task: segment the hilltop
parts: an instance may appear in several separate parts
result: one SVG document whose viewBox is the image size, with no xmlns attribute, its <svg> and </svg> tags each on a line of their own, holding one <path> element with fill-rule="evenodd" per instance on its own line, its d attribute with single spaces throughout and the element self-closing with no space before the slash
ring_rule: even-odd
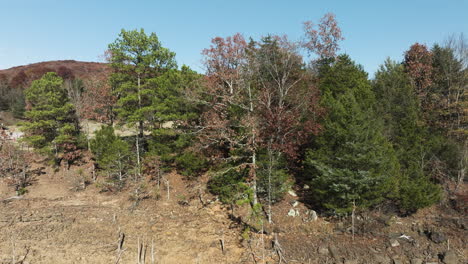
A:
<svg viewBox="0 0 468 264">
<path fill-rule="evenodd" d="M 79 78 L 84 80 L 94 78 L 102 80 L 107 79 L 111 71 L 110 67 L 107 63 L 91 62 L 87 62 L 71 60 L 58 60 L 56 61 L 48 61 L 13 67 L 5 70 L 0 70 L 0 82 L 3 81 L 8 83 L 10 87 L 28 87 L 31 82 L 42 77 L 46 72 L 55 72 L 64 79 L 75 78 Z"/>
</svg>

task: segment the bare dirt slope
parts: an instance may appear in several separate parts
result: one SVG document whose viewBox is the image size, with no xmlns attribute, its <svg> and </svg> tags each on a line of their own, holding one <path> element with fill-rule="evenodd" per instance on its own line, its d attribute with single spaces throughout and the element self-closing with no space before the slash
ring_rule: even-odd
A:
<svg viewBox="0 0 468 264">
<path fill-rule="evenodd" d="M 462 186 L 460 193 L 464 195 L 453 208 L 436 205 L 407 217 L 377 212 L 357 212 L 353 240 L 351 218 L 323 218 L 299 201 L 299 196 L 290 194 L 272 208 L 273 224 L 265 223 L 258 232 L 243 232 L 236 219 L 248 222 L 248 214 L 239 207 L 232 219 L 228 219 L 229 212 L 203 189 L 206 184 L 207 177 L 200 178 L 193 182 L 184 181 L 181 176 L 174 173 L 166 175 L 170 183 L 169 200 L 163 183 L 157 193 L 151 179 L 147 181 L 145 192 L 149 198 L 140 201 L 137 206 L 132 198 L 136 189 L 129 180 L 127 189 L 121 192 L 105 193 L 99 181 L 78 192 L 80 173 L 90 175 L 88 162 L 80 167 L 74 167 L 70 170 L 62 169 L 55 173 L 50 167 L 28 188 L 28 193 L 20 198 L 0 179 L 0 264 L 122 263 L 137 264 L 138 244 L 146 257 L 146 264 L 152 263 L 152 255 L 156 263 L 275 263 L 356 264 L 379 263 L 385 264 L 406 263 L 425 263 L 468 264 L 468 225 L 466 197 L 467 185 Z M 118 250 L 119 238 L 124 237 L 122 251 Z"/>
<path fill-rule="evenodd" d="M 117 248 L 120 232 L 125 235 L 120 263 L 137 263 L 137 245 L 139 241 L 146 250 L 146 263 L 151 263 L 152 256 L 151 252 L 153 247 L 155 263 L 242 263 L 245 256 L 244 251 L 239 244 L 239 230 L 229 228 L 230 222 L 217 202 L 204 207 L 195 200 L 183 204 L 190 192 L 176 173 L 169 178 L 173 186 L 168 201 L 166 196 L 157 201 L 153 199 L 143 200 L 137 207 L 133 207 L 133 202 L 129 200 L 129 193 L 114 194 L 98 193 L 98 189 L 91 184 L 86 190 L 77 192 L 70 189 L 73 185 L 73 173 L 49 172 L 39 177 L 23 198 L 4 200 L 15 195 L 0 181 L 0 222 L 0 263 L 12 263 L 13 257 L 17 263 L 116 263 L 119 254 Z M 223 254 L 220 240 L 224 241 L 225 249 Z"/>
</svg>

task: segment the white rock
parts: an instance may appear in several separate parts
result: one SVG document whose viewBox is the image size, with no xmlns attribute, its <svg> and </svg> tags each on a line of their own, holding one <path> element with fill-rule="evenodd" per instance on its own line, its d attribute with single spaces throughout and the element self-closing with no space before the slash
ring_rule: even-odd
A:
<svg viewBox="0 0 468 264">
<path fill-rule="evenodd" d="M 396 240 L 391 240 L 390 243 L 392 247 L 396 247 L 400 246 L 400 243 Z"/>
<path fill-rule="evenodd" d="M 311 221 L 316 221 L 318 218 L 317 214 L 314 210 L 310 210 L 309 213 L 309 217 Z"/>
<path fill-rule="evenodd" d="M 294 217 L 299 216 L 299 211 L 292 208 L 291 208 L 288 213 L 288 216 Z"/>
<path fill-rule="evenodd" d="M 297 197 L 297 195 L 293 190 L 289 190 L 288 193 L 292 196 Z"/>
</svg>

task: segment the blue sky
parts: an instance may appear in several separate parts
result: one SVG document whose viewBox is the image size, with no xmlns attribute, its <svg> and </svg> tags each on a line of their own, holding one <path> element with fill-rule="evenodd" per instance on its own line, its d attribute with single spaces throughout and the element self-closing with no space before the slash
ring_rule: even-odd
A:
<svg viewBox="0 0 468 264">
<path fill-rule="evenodd" d="M 42 61 L 70 59 L 85 61 L 102 61 L 102 55 L 108 44 L 113 42 L 122 28 L 129 29 L 144 28 L 146 32 L 156 32 L 164 46 L 176 52 L 179 65 L 186 64 L 203 73 L 201 58 L 202 49 L 209 47 L 211 38 L 218 36 L 227 36 L 239 32 L 248 37 L 258 38 L 267 34 L 288 34 L 293 41 L 302 37 L 302 22 L 308 20 L 317 21 L 327 12 L 335 13 L 346 40 L 341 43 L 341 52 L 346 52 L 372 75 L 386 57 L 401 61 L 403 53 L 414 41 L 430 45 L 436 42 L 441 42 L 452 33 L 463 33 L 468 36 L 468 0 L 405 0 L 370 1 L 348 0 L 306 0 L 302 1 L 252 0 L 215 1 L 211 0 L 150 1 L 136 0 L 131 1 L 109 0 L 0 0 L 0 69 Z"/>
</svg>

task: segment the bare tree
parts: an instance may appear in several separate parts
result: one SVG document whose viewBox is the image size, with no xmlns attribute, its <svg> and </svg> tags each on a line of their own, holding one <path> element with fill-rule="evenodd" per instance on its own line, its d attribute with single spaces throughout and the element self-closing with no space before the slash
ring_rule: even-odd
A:
<svg viewBox="0 0 468 264">
<path fill-rule="evenodd" d="M 215 146 L 225 146 L 226 150 L 243 149 L 242 153 L 235 155 L 220 155 L 219 158 L 236 163 L 236 168 L 249 168 L 249 175 L 253 196 L 253 205 L 257 204 L 257 158 L 259 129 L 256 117 L 256 105 L 250 79 L 251 72 L 248 63 L 247 50 L 248 46 L 242 35 L 238 34 L 225 38 L 218 37 L 213 39 L 211 47 L 203 51 L 205 58 L 205 64 L 207 68 L 207 77 L 206 81 L 208 89 L 205 95 L 207 110 L 202 117 L 203 123 L 200 129 L 201 141 L 206 147 Z"/>
</svg>

